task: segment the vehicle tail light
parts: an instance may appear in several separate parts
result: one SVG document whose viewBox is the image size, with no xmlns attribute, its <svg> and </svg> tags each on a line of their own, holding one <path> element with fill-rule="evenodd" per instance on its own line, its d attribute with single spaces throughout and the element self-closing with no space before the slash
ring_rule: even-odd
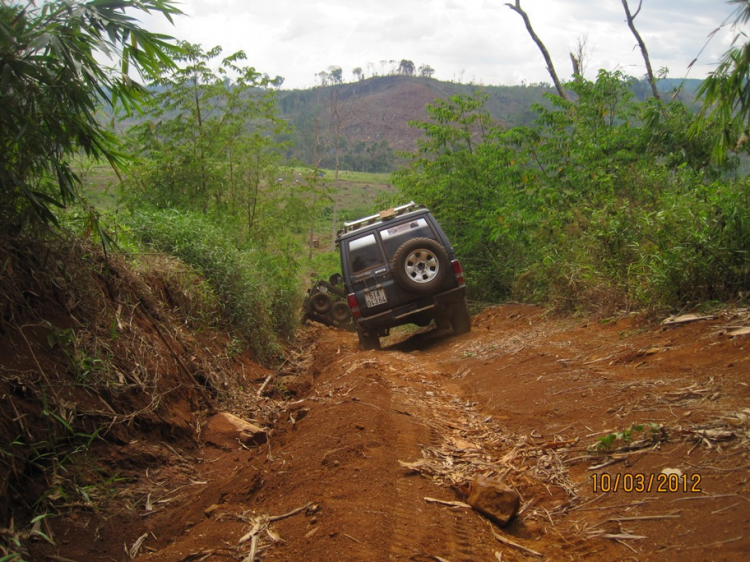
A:
<svg viewBox="0 0 750 562">
<path fill-rule="evenodd" d="M 452 266 L 453 272 L 459 287 L 465 286 L 464 274 L 460 262 L 457 260 L 452 260 Z"/>
<path fill-rule="evenodd" d="M 355 293 L 351 293 L 347 295 L 347 301 L 353 317 L 356 318 L 361 318 L 361 313 L 357 299 Z"/>
</svg>

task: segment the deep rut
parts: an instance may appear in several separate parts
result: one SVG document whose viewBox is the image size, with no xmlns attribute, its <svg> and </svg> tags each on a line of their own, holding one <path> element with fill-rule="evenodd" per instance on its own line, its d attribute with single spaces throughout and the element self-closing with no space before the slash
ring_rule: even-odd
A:
<svg viewBox="0 0 750 562">
<path fill-rule="evenodd" d="M 429 480 L 400 468 L 394 480 L 396 500 L 392 507 L 393 534 L 390 545 L 389 560 L 435 560 L 436 556 L 453 562 L 485 559 L 492 555 L 477 537 L 481 531 L 478 516 L 470 510 L 450 508 L 426 502 L 425 497 L 455 500 L 454 490 L 439 486 Z M 379 367 L 389 392 L 391 425 L 396 433 L 394 452 L 398 461 L 414 461 L 420 459 L 425 448 L 437 449 L 446 445 L 446 424 L 437 417 L 459 398 L 443 391 L 439 378 L 443 375 L 423 362 L 403 353 L 389 352 L 386 360 Z M 422 523 L 415 526 L 415 520 Z"/>
</svg>

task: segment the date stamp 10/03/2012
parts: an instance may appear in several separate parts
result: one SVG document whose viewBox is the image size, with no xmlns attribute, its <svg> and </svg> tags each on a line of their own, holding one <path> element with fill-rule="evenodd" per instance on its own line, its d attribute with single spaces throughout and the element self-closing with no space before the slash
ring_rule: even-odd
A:
<svg viewBox="0 0 750 562">
<path fill-rule="evenodd" d="M 632 473 L 627 472 L 612 474 L 605 473 L 592 475 L 593 493 L 614 493 L 618 492 L 631 493 L 685 493 L 702 493 L 701 485 L 702 477 L 699 473 L 687 474 L 665 473 Z"/>
</svg>

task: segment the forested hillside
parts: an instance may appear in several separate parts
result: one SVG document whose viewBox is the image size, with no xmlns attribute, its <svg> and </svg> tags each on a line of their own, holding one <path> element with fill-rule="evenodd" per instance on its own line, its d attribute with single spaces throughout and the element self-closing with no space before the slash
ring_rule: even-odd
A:
<svg viewBox="0 0 750 562">
<path fill-rule="evenodd" d="M 404 151 L 414 151 L 421 132 L 409 126 L 409 122 L 424 120 L 428 116 L 426 105 L 438 99 L 445 100 L 457 94 L 471 95 L 481 91 L 486 97 L 485 108 L 494 121 L 508 128 L 532 125 L 536 115 L 532 108 L 534 104 L 546 104 L 544 95 L 554 93 L 550 84 L 535 84 L 519 86 L 497 86 L 444 82 L 426 77 L 392 75 L 371 78 L 350 83 L 323 86 L 306 90 L 278 91 L 279 115 L 294 126 L 294 132 L 289 137 L 294 143 L 288 154 L 310 165 L 316 160 L 315 139 L 329 138 L 333 133 L 339 136 L 340 165 L 343 169 L 372 172 L 390 172 L 404 164 L 398 155 Z M 678 97 L 691 107 L 694 103 L 694 93 L 700 80 L 659 80 L 659 87 L 665 94 Z M 630 80 L 629 87 L 636 99 L 642 101 L 651 94 L 646 80 Z M 317 155 L 320 167 L 335 168 L 335 155 L 329 146 Z"/>
<path fill-rule="evenodd" d="M 382 173 L 392 171 L 401 165 L 400 151 L 415 151 L 419 132 L 409 127 L 409 121 L 427 118 L 426 105 L 437 99 L 446 99 L 455 94 L 472 94 L 481 90 L 489 96 L 487 108 L 498 121 L 508 126 L 532 124 L 534 114 L 531 108 L 534 103 L 544 103 L 544 94 L 554 91 L 549 85 L 539 84 L 524 86 L 484 86 L 442 82 L 433 78 L 391 75 L 375 77 L 355 82 L 322 86 L 304 90 L 275 89 L 271 83 L 261 86 L 273 92 L 279 119 L 290 127 L 276 136 L 277 140 L 287 142 L 285 155 L 306 165 L 331 169 L 335 167 L 335 151 L 339 150 L 339 168 L 353 171 Z M 144 116 L 136 114 L 116 119 L 117 127 L 123 131 L 144 122 Z M 152 88 L 158 98 L 163 98 L 167 86 L 156 83 Z M 113 114 L 103 107 L 102 122 L 112 123 Z M 209 56 L 207 52 L 204 60 L 216 60 L 218 55 Z M 237 85 L 228 84 L 228 91 Z"/>
<path fill-rule="evenodd" d="M 346 170 L 378 173 L 391 172 L 404 164 L 400 152 L 416 150 L 416 140 L 422 133 L 408 125 L 412 122 L 428 118 L 426 105 L 438 99 L 447 99 L 456 94 L 472 95 L 480 91 L 487 96 L 485 108 L 496 122 L 507 127 L 532 125 L 536 115 L 532 109 L 533 104 L 545 104 L 545 95 L 555 92 L 550 84 L 534 84 L 519 86 L 495 86 L 446 82 L 426 77 L 391 75 L 367 78 L 354 82 L 328 85 L 302 90 L 276 90 L 278 117 L 292 127 L 278 138 L 290 142 L 285 154 L 307 165 L 333 169 L 336 165 L 334 139 L 338 139 L 339 167 Z M 659 87 L 665 94 L 678 97 L 690 107 L 694 106 L 694 93 L 700 80 L 666 80 L 659 80 Z M 633 80 L 628 82 L 635 99 L 642 101 L 651 94 L 646 80 Z M 122 119 L 120 126 L 126 128 L 143 120 L 141 116 Z M 112 119 L 111 114 L 105 113 L 107 119 Z"/>
<path fill-rule="evenodd" d="M 279 91 L 280 115 L 295 127 L 294 148 L 289 153 L 310 165 L 315 159 L 314 149 L 316 134 L 319 140 L 336 133 L 340 139 L 340 164 L 343 169 L 376 172 L 392 171 L 399 165 L 398 152 L 416 150 L 416 139 L 422 135 L 419 131 L 408 126 L 410 121 L 427 118 L 426 105 L 437 99 L 446 99 L 455 94 L 472 94 L 481 89 L 488 94 L 488 110 L 501 122 L 509 126 L 530 124 L 533 119 L 532 104 L 543 102 L 543 94 L 551 92 L 551 88 L 539 85 L 524 87 L 481 87 L 440 81 L 430 78 L 402 76 L 382 76 L 347 84 L 333 85 L 300 91 Z M 321 167 L 332 168 L 336 165 L 332 147 L 328 147 L 317 156 Z"/>
</svg>

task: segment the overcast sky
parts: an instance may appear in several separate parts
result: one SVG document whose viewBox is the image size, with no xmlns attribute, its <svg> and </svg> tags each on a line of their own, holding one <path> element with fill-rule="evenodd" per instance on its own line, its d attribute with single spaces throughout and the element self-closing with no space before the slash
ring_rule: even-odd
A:
<svg viewBox="0 0 750 562">
<path fill-rule="evenodd" d="M 186 15 L 176 18 L 174 27 L 162 20 L 145 22 L 147 27 L 208 48 L 221 45 L 224 56 L 244 49 L 248 65 L 271 76 L 283 76 L 285 89 L 313 87 L 321 82 L 316 75 L 334 66 L 342 67 L 344 81 L 353 81 L 353 70 L 359 66 L 366 77 L 389 72 L 391 65 L 380 61 L 408 59 L 417 67 L 429 65 L 438 79 L 488 85 L 515 85 L 523 83 L 551 82 L 542 57 L 525 28 L 522 18 L 499 0 L 184 0 L 179 4 Z M 569 53 L 584 37 L 588 46 L 587 78 L 594 78 L 598 69 L 619 70 L 636 77 L 645 76 L 645 66 L 635 40 L 626 23 L 622 0 L 522 0 L 521 6 L 528 14 L 535 31 L 545 44 L 561 79 L 568 79 L 572 72 Z M 645 0 L 635 23 L 648 48 L 654 71 L 667 67 L 671 78 L 703 78 L 714 66 L 729 45 L 734 34 L 727 20 L 734 8 L 722 0 Z M 709 42 L 710 33 L 724 24 L 720 32 Z M 637 10 L 637 0 L 630 0 L 631 11 Z M 688 71 L 688 64 L 697 58 L 695 66 Z"/>
</svg>

